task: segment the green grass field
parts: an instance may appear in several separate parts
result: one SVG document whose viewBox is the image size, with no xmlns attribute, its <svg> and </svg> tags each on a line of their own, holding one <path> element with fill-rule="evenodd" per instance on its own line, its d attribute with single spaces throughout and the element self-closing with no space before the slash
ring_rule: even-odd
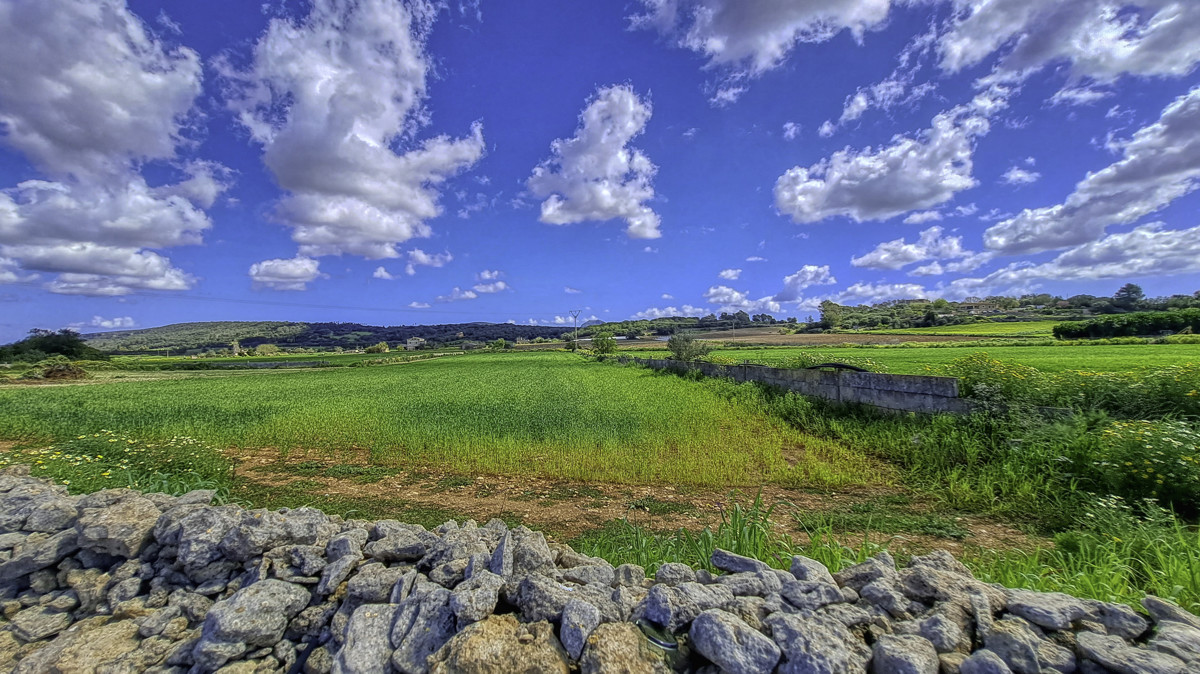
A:
<svg viewBox="0 0 1200 674">
<path fill-rule="evenodd" d="M 871 333 L 886 334 L 963 335 L 987 337 L 1052 336 L 1052 327 L 1061 321 L 1030 321 L 1028 322 L 986 322 L 958 325 L 895 329 L 883 329 L 867 331 Z"/>
<path fill-rule="evenodd" d="M 756 407 L 758 401 L 725 381 L 695 383 L 643 370 L 583 362 L 578 356 L 561 353 L 475 354 L 396 366 L 264 373 L 222 373 L 131 381 L 110 380 L 78 386 L 13 386 L 0 389 L 0 439 L 53 441 L 108 430 L 158 442 L 183 435 L 220 447 L 368 451 L 371 462 L 391 466 L 428 466 L 470 474 L 530 474 L 570 480 L 731 486 L 769 483 L 826 486 L 870 480 L 861 472 L 862 458 L 831 442 L 809 437 Z M 807 460 L 790 466 L 784 454 L 802 450 Z"/>
<path fill-rule="evenodd" d="M 1103 372 L 1117 372 L 1146 367 L 1161 367 L 1191 362 L 1200 363 L 1200 344 L 1162 344 L 1157 345 L 1059 346 L 1009 346 L 982 348 L 977 346 L 965 347 L 941 346 L 937 348 L 907 347 L 863 347 L 847 348 L 825 347 L 774 347 L 713 350 L 710 355 L 727 357 L 765 365 L 776 365 L 802 352 L 817 352 L 835 361 L 840 358 L 870 359 L 886 366 L 888 372 L 898 374 L 929 374 L 930 370 L 959 358 L 982 351 L 995 358 L 1015 361 L 1048 372 L 1079 370 Z M 667 350 L 642 350 L 643 357 L 663 357 Z"/>
</svg>

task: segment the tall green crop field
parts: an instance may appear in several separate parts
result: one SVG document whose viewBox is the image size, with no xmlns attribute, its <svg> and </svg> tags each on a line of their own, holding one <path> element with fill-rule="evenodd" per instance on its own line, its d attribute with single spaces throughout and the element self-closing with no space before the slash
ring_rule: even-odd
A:
<svg viewBox="0 0 1200 674">
<path fill-rule="evenodd" d="M 693 382 L 640 369 L 585 362 L 578 356 L 560 353 L 480 354 L 393 366 L 262 373 L 209 373 L 205 376 L 61 386 L 11 386 L 0 388 L 0 439 L 49 442 L 107 430 L 157 442 L 183 435 L 218 447 L 358 451 L 375 463 L 399 467 L 426 466 L 467 473 L 531 474 L 572 480 L 729 486 L 769 483 L 830 486 L 869 480 L 862 456 L 825 440 L 808 437 L 762 409 L 760 399 L 725 381 Z"/>
</svg>

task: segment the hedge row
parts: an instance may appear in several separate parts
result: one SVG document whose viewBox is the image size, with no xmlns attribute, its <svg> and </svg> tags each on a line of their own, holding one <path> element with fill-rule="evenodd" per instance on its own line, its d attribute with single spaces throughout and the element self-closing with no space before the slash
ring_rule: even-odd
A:
<svg viewBox="0 0 1200 674">
<path fill-rule="evenodd" d="M 1083 338 L 1092 339 L 1129 336 L 1157 335 L 1164 331 L 1176 332 L 1189 328 L 1193 331 L 1200 332 L 1200 308 L 1191 308 L 1174 311 L 1144 312 L 1111 315 L 1081 322 L 1060 323 L 1054 326 L 1053 333 L 1057 339 L 1076 339 Z"/>
</svg>

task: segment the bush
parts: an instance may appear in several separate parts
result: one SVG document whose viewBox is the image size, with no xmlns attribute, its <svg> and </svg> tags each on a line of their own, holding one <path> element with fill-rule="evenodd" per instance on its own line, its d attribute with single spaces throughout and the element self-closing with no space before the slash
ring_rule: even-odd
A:
<svg viewBox="0 0 1200 674">
<path fill-rule="evenodd" d="M 1061 339 L 1084 338 L 1092 339 L 1110 337 L 1153 335 L 1166 331 L 1176 332 L 1184 330 L 1200 331 L 1200 307 L 1175 311 L 1151 312 L 1142 312 L 1111 315 L 1081 322 L 1060 323 L 1054 326 L 1053 333 L 1055 337 Z"/>
<path fill-rule="evenodd" d="M 74 363 L 64 356 L 60 355 L 55 355 L 40 361 L 32 368 L 22 374 L 21 379 L 30 380 L 56 380 L 81 379 L 89 376 L 86 370 Z"/>
<path fill-rule="evenodd" d="M 365 348 L 363 352 L 371 354 L 388 353 L 390 348 L 386 341 L 382 341 L 374 345 Z"/>
<path fill-rule="evenodd" d="M 1113 494 L 1133 500 L 1150 498 L 1177 511 L 1193 515 L 1200 501 L 1200 432 L 1182 421 L 1116 421 L 1102 431 L 1098 450 L 1089 465 L 1078 466 L 1079 473 L 1089 477 L 1095 484 L 1094 491 Z"/>
<path fill-rule="evenodd" d="M 611 332 L 599 332 L 592 338 L 592 349 L 595 354 L 600 355 L 606 355 L 616 352 L 617 348 L 616 340 Z"/>
<path fill-rule="evenodd" d="M 806 351 L 798 355 L 785 359 L 779 363 L 778 367 L 788 369 L 800 369 L 833 362 L 855 366 L 873 372 L 883 373 L 887 371 L 887 367 L 881 363 L 870 358 L 860 357 L 833 356 L 819 352 L 812 352 Z"/>
<path fill-rule="evenodd" d="M 670 337 L 667 343 L 667 347 L 675 360 L 689 361 L 698 359 L 707 355 L 711 349 L 708 344 L 698 341 L 689 333 L 677 332 Z"/>
</svg>

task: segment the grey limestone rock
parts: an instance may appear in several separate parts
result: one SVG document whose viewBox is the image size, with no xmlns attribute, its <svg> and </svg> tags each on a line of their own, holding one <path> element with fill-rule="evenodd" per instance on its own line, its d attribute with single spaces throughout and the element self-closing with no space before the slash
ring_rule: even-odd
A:
<svg viewBox="0 0 1200 674">
<path fill-rule="evenodd" d="M 733 594 L 729 589 L 719 585 L 702 585 L 698 583 L 684 583 L 677 587 L 662 585 L 654 585 L 643 602 L 642 608 L 645 618 L 665 627 L 670 631 L 675 631 L 691 622 L 703 611 L 721 607 L 733 600 Z"/>
<path fill-rule="evenodd" d="M 584 600 L 594 605 L 600 612 L 604 621 L 620 620 L 620 608 L 611 600 L 612 592 L 609 588 L 597 586 L 567 586 L 539 574 L 530 574 L 525 577 L 518 586 L 514 603 L 521 611 L 522 616 L 528 623 L 543 620 L 559 623 L 565 605 L 573 599 Z"/>
<path fill-rule="evenodd" d="M 931 642 L 939 653 L 953 652 L 964 640 L 964 635 L 961 627 L 949 618 L 942 614 L 936 614 L 920 621 L 917 634 Z"/>
<path fill-rule="evenodd" d="M 361 554 L 362 550 L 368 539 L 368 533 L 366 529 L 354 528 L 333 536 L 325 549 L 327 558 L 331 562 L 351 554 Z"/>
<path fill-rule="evenodd" d="M 714 567 L 727 573 L 754 572 L 770 569 L 769 565 L 761 561 L 717 548 L 713 552 L 709 560 Z"/>
<path fill-rule="evenodd" d="M 781 649 L 784 658 L 779 668 L 780 674 L 847 674 L 864 671 L 872 652 L 857 636 L 839 622 L 814 616 L 806 617 L 776 613 L 767 618 L 765 622 L 775 642 Z"/>
<path fill-rule="evenodd" d="M 646 579 L 645 569 L 639 565 L 631 564 L 623 564 L 615 568 L 615 582 L 620 585 L 634 587 L 641 587 Z"/>
<path fill-rule="evenodd" d="M 469 559 L 459 558 L 441 564 L 430 569 L 428 575 L 429 580 L 448 589 L 452 589 L 464 579 Z"/>
<path fill-rule="evenodd" d="M 58 633 L 70 626 L 73 620 L 69 613 L 55 611 L 45 607 L 35 606 L 19 611 L 12 619 L 12 626 L 14 634 L 24 641 L 28 642 L 40 640 Z"/>
<path fill-rule="evenodd" d="M 613 586 L 616 576 L 614 568 L 607 565 L 585 564 L 564 569 L 562 573 L 565 580 L 581 584 L 597 584 L 607 586 Z"/>
<path fill-rule="evenodd" d="M 105 507 L 82 508 L 76 527 L 80 547 L 121 557 L 129 558 L 138 556 L 146 544 L 152 539 L 153 529 L 161 512 L 152 502 L 139 496 L 131 496 Z"/>
<path fill-rule="evenodd" d="M 560 628 L 560 641 L 572 660 L 577 660 L 581 655 L 587 639 L 602 620 L 599 610 L 593 605 L 587 602 L 576 599 L 572 599 L 566 603 L 562 612 Z"/>
<path fill-rule="evenodd" d="M 780 593 L 791 605 L 798 609 L 814 611 L 827 605 L 843 602 L 844 598 L 838 587 L 826 583 L 806 581 L 791 581 L 783 583 Z"/>
<path fill-rule="evenodd" d="M 1142 605 L 1147 611 L 1155 623 L 1170 622 L 1180 622 L 1200 630 L 1200 618 L 1181 608 L 1176 604 L 1152 595 L 1149 595 L 1142 600 Z"/>
<path fill-rule="evenodd" d="M 960 665 L 960 674 L 1011 674 L 1012 670 L 1008 666 L 996 653 L 986 649 L 981 649 L 966 657 Z"/>
<path fill-rule="evenodd" d="M 230 598 L 217 602 L 207 611 L 201 642 L 219 642 L 227 644 L 243 644 L 250 647 L 272 646 L 283 637 L 289 620 L 309 603 L 310 593 L 299 586 L 276 580 L 269 579 L 238 590 Z"/>
<path fill-rule="evenodd" d="M 1132 640 L 1140 638 L 1149 627 L 1148 621 L 1139 615 L 1126 605 L 1092 600 L 1083 600 L 1088 608 L 1088 619 L 1103 625 L 1109 634 Z"/>
<path fill-rule="evenodd" d="M 378 563 L 362 565 L 347 584 L 347 596 L 362 603 L 387 603 L 391 596 L 393 588 L 405 573 L 406 569 L 398 567 L 390 568 Z"/>
<path fill-rule="evenodd" d="M 1042 628 L 1056 630 L 1066 630 L 1071 628 L 1072 624 L 1088 614 L 1088 609 L 1082 600 L 1059 593 L 1047 593 L 1019 590 L 1009 592 L 1007 603 L 1009 612 L 1021 617 Z"/>
<path fill-rule="evenodd" d="M 522 534 L 516 541 L 512 548 L 513 574 L 519 578 L 532 573 L 544 573 L 554 569 L 554 556 L 541 532 L 532 532 L 522 526 L 515 530 Z"/>
<path fill-rule="evenodd" d="M 380 562 L 395 562 L 416 561 L 422 559 L 427 553 L 425 545 L 419 537 L 409 531 L 401 529 L 390 533 L 386 537 L 367 543 L 363 549 L 365 555 Z"/>
<path fill-rule="evenodd" d="M 391 627 L 399 606 L 391 604 L 364 604 L 356 609 L 348 622 L 342 646 L 333 658 L 332 671 L 336 674 L 373 674 L 386 671 L 393 651 L 390 638 Z"/>
<path fill-rule="evenodd" d="M 833 575 L 836 585 L 848 587 L 860 592 L 863 587 L 872 582 L 883 579 L 894 579 L 897 575 L 894 561 L 890 556 L 882 557 L 877 555 L 860 564 L 849 567 Z"/>
<path fill-rule="evenodd" d="M 511 532 L 505 532 L 501 539 L 497 544 L 491 558 L 489 569 L 492 573 L 505 578 L 510 577 L 513 573 L 514 555 L 513 550 L 514 542 Z"/>
<path fill-rule="evenodd" d="M 79 517 L 79 511 L 73 498 L 63 497 L 43 502 L 33 509 L 29 514 L 23 526 L 25 531 L 53 533 L 73 526 Z"/>
<path fill-rule="evenodd" d="M 1151 649 L 1169 654 L 1187 663 L 1200 662 L 1200 629 L 1182 622 L 1164 621 L 1159 624 L 1155 634 L 1148 644 Z"/>
<path fill-rule="evenodd" d="M 661 565 L 656 572 L 654 579 L 656 583 L 665 584 L 671 586 L 676 586 L 686 582 L 696 582 L 696 575 L 694 570 L 689 566 L 685 564 L 674 562 L 669 562 Z"/>
<path fill-rule="evenodd" d="M 554 634 L 552 626 L 547 622 L 519 623 L 512 615 L 494 616 L 469 626 L 457 634 L 429 659 L 430 674 L 457 674 L 461 673 L 484 674 L 566 674 L 570 671 L 565 652 Z M 638 671 L 618 668 L 606 671 Z"/>
<path fill-rule="evenodd" d="M 874 644 L 871 671 L 876 674 L 938 674 L 940 661 L 933 645 L 922 637 L 911 635 L 884 635 Z"/>
<path fill-rule="evenodd" d="M 1078 648 L 1081 655 L 1087 659 L 1119 674 L 1179 674 L 1185 670 L 1185 662 L 1169 654 L 1132 647 L 1120 637 L 1084 632 L 1078 635 Z"/>
<path fill-rule="evenodd" d="M 451 593 L 447 590 L 439 588 L 427 594 L 411 597 L 398 606 L 391 632 L 391 643 L 394 648 L 391 661 L 394 667 L 405 674 L 416 674 L 427 671 L 426 659 L 440 649 L 456 632 L 455 616 L 449 605 Z"/>
<path fill-rule="evenodd" d="M 801 581 L 821 582 L 831 584 L 836 584 L 832 575 L 824 564 L 816 560 L 803 556 L 797 555 L 792 557 L 790 571 L 795 578 Z"/>
<path fill-rule="evenodd" d="M 222 540 L 241 518 L 238 508 L 232 506 L 216 508 L 207 508 L 199 507 L 179 520 L 177 559 L 189 574 L 219 560 L 222 556 L 220 545 Z"/>
<path fill-rule="evenodd" d="M 485 619 L 494 611 L 498 601 L 500 591 L 504 583 L 502 578 L 488 571 L 481 570 L 470 578 L 456 586 L 450 598 L 450 606 L 457 619 L 459 627 Z"/>
<path fill-rule="evenodd" d="M 339 557 L 324 567 L 316 592 L 321 595 L 328 595 L 334 592 L 343 581 L 345 581 L 362 560 L 362 553 L 357 551 Z"/>
<path fill-rule="evenodd" d="M 53 565 L 79 549 L 77 531 L 66 529 L 50 536 L 32 535 L 23 540 L 21 545 L 14 548 L 12 558 L 0 564 L 0 582 L 12 581 L 34 572 Z"/>
<path fill-rule="evenodd" d="M 774 642 L 732 614 L 719 609 L 709 609 L 700 613 L 692 623 L 689 632 L 691 643 L 697 652 L 730 674 L 755 674 L 772 671 L 781 658 L 782 651 Z"/>
</svg>

